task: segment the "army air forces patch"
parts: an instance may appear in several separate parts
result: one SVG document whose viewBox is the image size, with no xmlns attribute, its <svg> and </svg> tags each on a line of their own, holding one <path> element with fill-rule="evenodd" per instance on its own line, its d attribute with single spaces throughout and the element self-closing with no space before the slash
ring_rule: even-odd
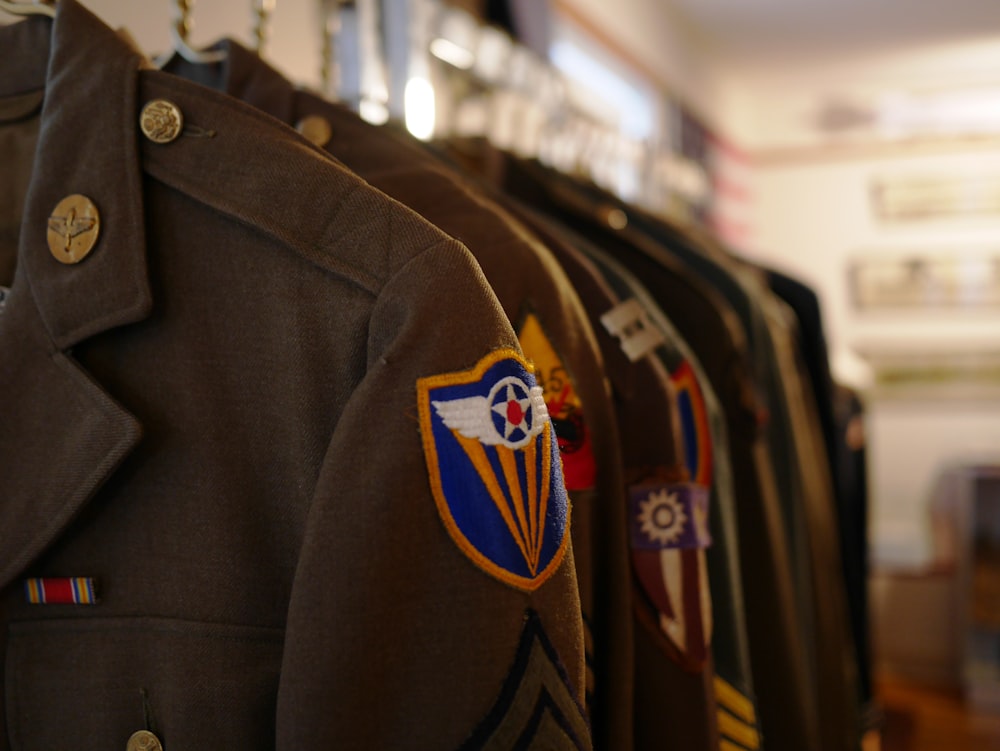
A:
<svg viewBox="0 0 1000 751">
<path fill-rule="evenodd" d="M 514 349 L 501 349 L 483 358 L 473 369 L 418 379 L 417 390 L 422 438 L 432 491 L 442 521 L 459 548 L 480 568 L 509 585 L 528 591 L 538 588 L 559 567 L 568 544 L 569 508 L 556 441 L 543 394 L 525 360 Z"/>
</svg>

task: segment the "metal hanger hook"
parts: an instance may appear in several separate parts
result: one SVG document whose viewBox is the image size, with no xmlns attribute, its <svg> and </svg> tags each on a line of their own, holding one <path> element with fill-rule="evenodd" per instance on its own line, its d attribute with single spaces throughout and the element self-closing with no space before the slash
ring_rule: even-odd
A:
<svg viewBox="0 0 1000 751">
<path fill-rule="evenodd" d="M 170 28 L 171 39 L 175 51 L 187 61 L 198 64 L 204 64 L 220 62 L 225 59 L 226 53 L 222 51 L 197 51 L 188 44 L 188 36 L 192 27 L 191 12 L 194 0 L 173 0 L 172 5 L 175 11 L 175 18 Z"/>
<path fill-rule="evenodd" d="M 254 8 L 255 22 L 252 31 L 256 50 L 259 56 L 263 56 L 270 37 L 270 20 L 276 5 L 276 0 L 254 0 Z"/>
<path fill-rule="evenodd" d="M 54 0 L 35 0 L 32 2 L 16 2 L 13 0 L 0 0 L 0 9 L 5 10 L 11 14 L 20 16 L 41 15 L 54 18 L 56 14 L 56 10 Z"/>
</svg>

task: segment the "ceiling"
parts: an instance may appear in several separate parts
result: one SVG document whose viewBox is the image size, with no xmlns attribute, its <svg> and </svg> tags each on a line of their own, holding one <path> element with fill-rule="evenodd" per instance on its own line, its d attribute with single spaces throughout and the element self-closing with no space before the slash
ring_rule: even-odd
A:
<svg viewBox="0 0 1000 751">
<path fill-rule="evenodd" d="M 1000 114 L 996 104 L 1000 86 L 1000 0 L 666 0 L 666 4 L 720 73 L 719 80 L 728 80 L 739 98 L 735 107 L 717 114 L 716 120 L 729 124 L 742 141 L 764 149 L 827 142 L 829 138 L 879 141 L 886 139 L 994 134 L 1000 132 Z"/>
<path fill-rule="evenodd" d="M 914 47 L 1000 36 L 1000 2 L 996 0 L 671 0 L 673 7 L 716 50 L 729 56 L 752 59 L 794 55 L 806 58 L 833 54 L 881 52 Z"/>
</svg>

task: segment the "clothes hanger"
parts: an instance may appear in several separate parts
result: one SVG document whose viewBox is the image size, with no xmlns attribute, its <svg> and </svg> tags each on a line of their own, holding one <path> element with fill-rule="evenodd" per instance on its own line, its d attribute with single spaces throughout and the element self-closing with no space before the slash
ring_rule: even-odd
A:
<svg viewBox="0 0 1000 751">
<path fill-rule="evenodd" d="M 339 67 L 336 60 L 335 41 L 341 30 L 341 21 L 339 13 L 340 0 L 320 0 L 320 10 L 323 21 L 322 26 L 322 43 L 320 76 L 322 93 L 332 100 L 339 95 Z"/>
<path fill-rule="evenodd" d="M 13 0 L 0 0 L 0 9 L 5 10 L 11 14 L 21 16 L 42 15 L 50 18 L 54 18 L 56 13 L 54 2 L 43 0 L 35 0 L 32 2 L 16 2 Z"/>
<path fill-rule="evenodd" d="M 211 50 L 199 51 L 192 48 L 187 41 L 188 36 L 192 27 L 191 14 L 193 0 L 173 0 L 172 5 L 175 12 L 174 22 L 171 24 L 170 31 L 173 48 L 172 52 L 176 53 L 189 62 L 201 64 L 206 64 L 220 62 L 225 59 L 227 53 L 217 50 Z M 156 62 L 165 64 L 171 53 L 168 53 Z"/>
<path fill-rule="evenodd" d="M 255 18 L 252 34 L 255 41 L 255 49 L 259 57 L 264 56 L 266 46 L 270 36 L 270 19 L 276 5 L 276 0 L 255 0 L 253 9 Z"/>
</svg>

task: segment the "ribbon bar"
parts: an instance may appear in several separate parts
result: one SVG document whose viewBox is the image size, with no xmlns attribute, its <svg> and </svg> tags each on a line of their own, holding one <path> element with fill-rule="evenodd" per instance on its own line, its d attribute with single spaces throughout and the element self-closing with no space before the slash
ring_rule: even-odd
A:
<svg viewBox="0 0 1000 751">
<path fill-rule="evenodd" d="M 28 603 L 35 604 L 68 604 L 91 605 L 97 603 L 95 579 L 87 577 L 61 577 L 59 578 L 29 578 L 24 581 L 25 595 Z"/>
</svg>

